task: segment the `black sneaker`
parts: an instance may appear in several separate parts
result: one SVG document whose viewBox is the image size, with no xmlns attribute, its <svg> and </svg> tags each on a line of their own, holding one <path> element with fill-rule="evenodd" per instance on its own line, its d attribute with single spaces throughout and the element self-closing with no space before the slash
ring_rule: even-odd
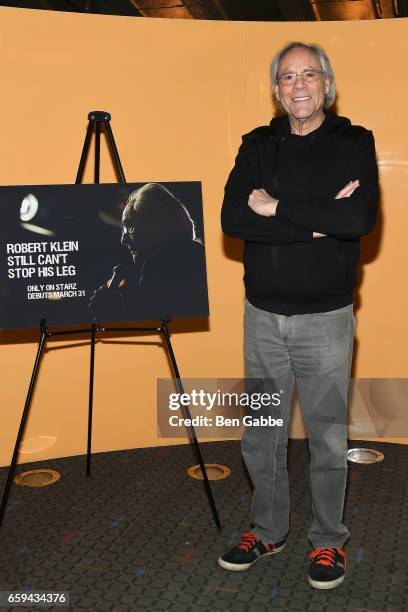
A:
<svg viewBox="0 0 408 612">
<path fill-rule="evenodd" d="M 311 586 L 317 589 L 331 589 L 336 587 L 342 583 L 345 577 L 347 566 L 347 557 L 345 552 L 340 548 L 322 548 L 317 548 L 310 554 L 309 558 L 311 562 L 308 571 L 308 579 Z"/>
<path fill-rule="evenodd" d="M 245 570 L 252 566 L 255 562 L 264 557 L 278 553 L 286 546 L 286 537 L 275 544 L 267 544 L 262 542 L 256 535 L 251 532 L 243 533 L 241 542 L 236 546 L 224 553 L 218 560 L 218 564 L 224 569 L 235 571 L 240 571 Z"/>
</svg>

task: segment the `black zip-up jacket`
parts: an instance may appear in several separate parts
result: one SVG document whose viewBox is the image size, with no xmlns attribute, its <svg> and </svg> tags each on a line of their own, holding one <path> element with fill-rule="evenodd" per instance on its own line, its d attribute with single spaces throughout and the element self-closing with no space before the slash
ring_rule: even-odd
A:
<svg viewBox="0 0 408 612">
<path fill-rule="evenodd" d="M 292 135 L 287 116 L 274 118 L 268 126 L 259 127 L 245 135 L 226 185 L 221 217 L 224 234 L 245 240 L 244 260 L 246 297 L 254 306 L 275 313 L 288 315 L 330 311 L 352 303 L 360 250 L 360 236 L 369 233 L 375 224 L 379 199 L 378 173 L 373 134 L 361 126 L 352 126 L 348 119 L 327 111 L 324 122 L 318 129 L 305 136 Z M 248 207 L 248 198 L 253 189 L 261 188 L 279 200 L 275 217 L 265 217 L 257 214 Z M 338 192 L 350 181 L 359 179 L 360 185 L 349 198 L 334 199 Z M 313 238 L 313 231 L 325 234 L 325 238 Z"/>
</svg>

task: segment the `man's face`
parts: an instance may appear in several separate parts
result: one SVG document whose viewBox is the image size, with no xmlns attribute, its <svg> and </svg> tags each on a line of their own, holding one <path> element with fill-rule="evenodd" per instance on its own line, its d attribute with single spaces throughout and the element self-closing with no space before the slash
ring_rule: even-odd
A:
<svg viewBox="0 0 408 612">
<path fill-rule="evenodd" d="M 323 108 L 325 97 L 329 89 L 329 81 L 319 74 L 319 78 L 315 81 L 307 83 L 302 76 L 296 78 L 295 82 L 289 85 L 283 84 L 281 79 L 274 87 L 275 93 L 277 98 L 288 115 L 290 119 L 300 121 L 308 119 L 314 116 L 323 115 Z M 317 56 L 310 50 L 299 47 L 290 50 L 281 58 L 278 74 L 280 76 L 289 73 L 301 75 L 308 70 L 321 70 Z"/>
<path fill-rule="evenodd" d="M 138 256 L 147 256 L 154 249 L 156 244 L 154 228 L 148 216 L 139 211 L 122 217 L 122 225 L 121 244 L 127 246 L 135 263 Z"/>
<path fill-rule="evenodd" d="M 128 247 L 131 255 L 134 261 L 135 261 L 138 254 L 140 250 L 140 245 L 138 245 L 138 239 L 137 228 L 130 224 L 128 220 L 122 219 L 122 225 L 121 244 Z"/>
<path fill-rule="evenodd" d="M 152 219 L 149 215 L 141 211 L 122 217 L 122 225 L 121 244 L 128 247 L 131 255 L 135 263 L 138 256 L 146 257 L 157 251 L 166 235 L 167 227 L 157 219 Z"/>
</svg>

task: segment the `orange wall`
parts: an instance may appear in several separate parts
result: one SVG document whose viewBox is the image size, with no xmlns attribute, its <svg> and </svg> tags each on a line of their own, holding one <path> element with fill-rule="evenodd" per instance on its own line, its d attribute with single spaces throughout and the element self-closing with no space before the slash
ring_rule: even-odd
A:
<svg viewBox="0 0 408 612">
<path fill-rule="evenodd" d="M 2 119 L 0 185 L 73 183 L 85 134 L 87 112 L 100 108 L 112 113 L 112 127 L 128 181 L 202 180 L 211 314 L 209 328 L 173 334 L 173 343 L 183 377 L 240 377 L 242 373 L 242 268 L 235 256 L 240 246 L 225 246 L 219 228 L 219 212 L 226 176 L 232 165 L 242 132 L 269 121 L 272 111 L 267 67 L 273 54 L 285 41 L 297 39 L 321 43 L 333 60 L 339 90 L 338 111 L 375 131 L 381 173 L 383 218 L 380 245 L 368 238 L 364 250 L 373 260 L 366 264 L 358 314 L 358 346 L 354 375 L 362 377 L 407 377 L 406 347 L 408 342 L 408 292 L 405 280 L 408 258 L 405 230 L 408 225 L 407 185 L 408 162 L 405 114 L 407 82 L 403 80 L 403 58 L 408 57 L 407 20 L 310 23 L 256 23 L 167 20 L 100 16 L 0 8 L 1 84 L 0 110 Z M 94 431 L 94 451 L 168 444 L 156 437 L 156 377 L 169 377 L 168 363 L 161 348 L 136 346 L 132 338 L 113 338 L 117 343 L 97 343 Z M 83 453 L 85 448 L 89 346 L 80 340 L 72 342 L 55 342 L 45 356 L 26 433 L 21 462 Z M 0 332 L 1 405 L 0 466 L 9 463 L 36 349 L 35 334 Z M 102 150 L 102 181 L 114 181 L 112 166 Z"/>
</svg>

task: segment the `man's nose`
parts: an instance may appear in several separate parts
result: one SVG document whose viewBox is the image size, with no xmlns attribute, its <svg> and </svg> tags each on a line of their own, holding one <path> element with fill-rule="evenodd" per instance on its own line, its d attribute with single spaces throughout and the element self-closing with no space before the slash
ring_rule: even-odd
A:
<svg viewBox="0 0 408 612">
<path fill-rule="evenodd" d="M 127 234 L 126 232 L 122 230 L 121 237 L 121 243 L 122 245 L 126 245 L 127 243 Z"/>
<path fill-rule="evenodd" d="M 304 86 L 305 81 L 304 79 L 304 75 L 300 74 L 298 74 L 297 76 L 296 74 L 295 80 L 294 87 L 298 89 L 302 89 Z"/>
</svg>

